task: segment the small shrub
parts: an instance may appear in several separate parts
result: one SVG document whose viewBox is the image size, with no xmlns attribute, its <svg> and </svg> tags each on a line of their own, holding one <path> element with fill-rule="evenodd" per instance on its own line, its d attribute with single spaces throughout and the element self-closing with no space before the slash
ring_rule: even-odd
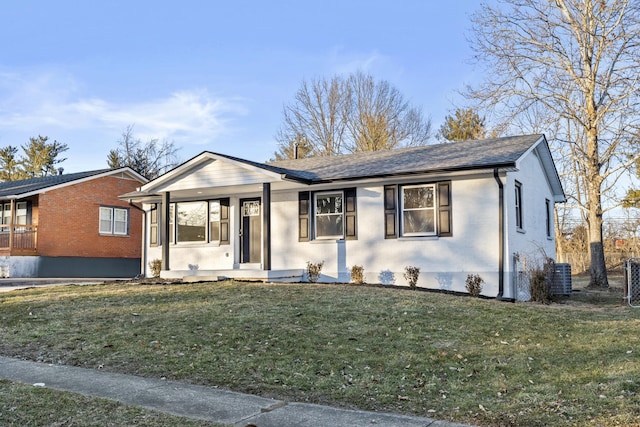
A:
<svg viewBox="0 0 640 427">
<path fill-rule="evenodd" d="M 406 266 L 405 269 L 404 277 L 408 282 L 411 289 L 416 288 L 417 283 L 420 272 L 420 268 L 419 267 L 411 266 Z"/>
<path fill-rule="evenodd" d="M 162 261 L 159 259 L 155 259 L 149 262 L 149 267 L 151 271 L 152 277 L 156 278 L 160 276 L 162 264 Z"/>
<path fill-rule="evenodd" d="M 480 275 L 476 274 L 469 274 L 466 279 L 466 289 L 469 294 L 475 297 L 480 296 L 483 287 L 484 281 Z"/>
<path fill-rule="evenodd" d="M 363 284 L 364 282 L 364 270 L 363 266 L 354 265 L 351 269 L 351 282 L 352 282 L 356 284 Z"/>
<path fill-rule="evenodd" d="M 307 272 L 308 280 L 313 283 L 317 282 L 320 276 L 322 268 L 324 264 L 324 260 L 320 262 L 315 264 L 310 262 L 307 262 Z"/>
<path fill-rule="evenodd" d="M 555 268 L 553 260 L 547 258 L 542 268 L 538 266 L 530 268 L 528 272 L 529 276 L 530 292 L 531 300 L 538 303 L 549 304 L 552 300 L 551 288 L 553 277 L 553 273 Z"/>
</svg>

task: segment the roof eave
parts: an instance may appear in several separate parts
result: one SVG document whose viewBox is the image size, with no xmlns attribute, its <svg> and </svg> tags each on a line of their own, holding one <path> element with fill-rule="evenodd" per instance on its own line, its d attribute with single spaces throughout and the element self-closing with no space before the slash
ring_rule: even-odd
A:
<svg viewBox="0 0 640 427">
<path fill-rule="evenodd" d="M 371 175 L 346 176 L 326 179 L 311 180 L 307 180 L 310 185 L 317 184 L 323 184 L 337 182 L 348 182 L 362 180 L 390 178 L 398 177 L 422 175 L 431 175 L 444 174 L 477 171 L 475 172 L 492 171 L 496 169 L 501 169 L 505 171 L 512 171 L 517 170 L 515 162 L 505 162 L 505 163 L 481 165 L 462 166 L 458 167 L 433 169 L 400 172 L 375 174 Z"/>
</svg>

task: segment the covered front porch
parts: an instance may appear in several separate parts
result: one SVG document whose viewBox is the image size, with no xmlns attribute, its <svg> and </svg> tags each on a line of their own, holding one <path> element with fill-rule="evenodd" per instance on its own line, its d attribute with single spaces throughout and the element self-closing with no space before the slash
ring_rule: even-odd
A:
<svg viewBox="0 0 640 427">
<path fill-rule="evenodd" d="M 227 278 L 264 281 L 299 281 L 303 278 L 304 268 L 274 269 L 271 264 L 272 250 L 272 192 L 300 186 L 299 182 L 289 179 L 282 173 L 250 163 L 212 153 L 205 152 L 169 173 L 141 187 L 138 191 L 119 196 L 127 201 L 141 203 L 146 213 L 144 256 L 145 275 L 150 275 L 146 267 L 153 262 L 159 264 L 160 278 L 180 278 L 186 281 L 218 280 Z"/>
<path fill-rule="evenodd" d="M 28 256 L 37 255 L 37 212 L 38 200 L 37 195 L 23 199 L 16 199 L 0 200 L 0 256 Z"/>
</svg>

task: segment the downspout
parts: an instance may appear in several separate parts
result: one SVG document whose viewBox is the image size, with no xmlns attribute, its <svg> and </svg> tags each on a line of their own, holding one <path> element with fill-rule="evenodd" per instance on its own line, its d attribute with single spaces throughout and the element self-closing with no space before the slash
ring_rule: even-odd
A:
<svg viewBox="0 0 640 427">
<path fill-rule="evenodd" d="M 498 185 L 499 193 L 499 217 L 498 215 L 499 224 L 499 289 L 497 299 L 501 301 L 506 301 L 513 302 L 516 300 L 512 298 L 504 298 L 504 258 L 506 242 L 505 238 L 504 225 L 504 185 L 499 176 L 499 168 L 494 168 L 494 177 Z"/>
<path fill-rule="evenodd" d="M 146 275 L 145 273 L 146 269 L 146 262 L 147 254 L 146 250 L 147 222 L 146 223 L 147 217 L 147 213 L 144 209 L 139 207 L 133 203 L 132 199 L 128 199 L 128 204 L 132 207 L 142 212 L 142 231 L 141 254 L 141 268 L 140 273 L 144 278 Z"/>
</svg>

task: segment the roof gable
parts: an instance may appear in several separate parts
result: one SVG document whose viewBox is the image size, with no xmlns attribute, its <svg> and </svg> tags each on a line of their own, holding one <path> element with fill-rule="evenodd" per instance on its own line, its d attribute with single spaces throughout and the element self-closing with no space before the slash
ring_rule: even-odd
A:
<svg viewBox="0 0 640 427">
<path fill-rule="evenodd" d="M 264 164 L 211 152 L 204 152 L 143 186 L 140 191 L 149 193 L 189 188 L 237 185 L 275 181 L 283 179 L 283 173 L 278 169 Z"/>
<path fill-rule="evenodd" d="M 118 175 L 119 174 L 127 176 L 142 183 L 148 181 L 130 168 L 126 167 L 117 169 L 104 169 L 89 171 L 66 174 L 54 175 L 23 180 L 0 182 L 0 198 L 4 198 L 25 197 L 64 186 L 76 184 L 81 182 L 106 176 Z"/>
</svg>

